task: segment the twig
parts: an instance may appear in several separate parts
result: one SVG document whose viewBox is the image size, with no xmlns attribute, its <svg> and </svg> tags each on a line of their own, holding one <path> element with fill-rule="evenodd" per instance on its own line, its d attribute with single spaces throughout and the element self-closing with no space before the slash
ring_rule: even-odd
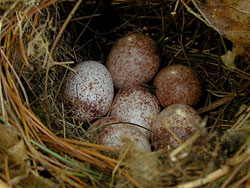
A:
<svg viewBox="0 0 250 188">
<path fill-rule="evenodd" d="M 214 181 L 227 174 L 230 170 L 230 168 L 226 166 L 223 167 L 209 174 L 204 178 L 199 178 L 201 179 L 196 180 L 176 186 L 176 188 L 192 188 L 199 187 L 206 184 Z"/>
<path fill-rule="evenodd" d="M 42 4 L 41 4 L 35 8 L 34 8 L 29 12 L 28 12 L 26 17 L 24 18 L 23 22 L 27 21 L 28 17 L 29 18 L 38 11 L 39 11 L 53 4 L 59 0 L 50 0 L 46 2 Z M 4 23 L 1 25 L 5 26 L 9 24 L 9 28 L 3 33 L 0 33 L 0 34 L 2 38 L 14 28 L 17 26 L 18 22 L 14 23 L 12 22 L 15 22 L 17 20 L 17 16 L 15 16 Z"/>
<path fill-rule="evenodd" d="M 226 97 L 219 100 L 215 102 L 210 104 L 207 106 L 203 107 L 199 109 L 198 108 L 198 113 L 203 113 L 214 109 L 232 100 L 234 98 L 230 96 L 231 97 Z"/>
<path fill-rule="evenodd" d="M 235 173 L 238 173 L 241 168 L 242 168 L 245 163 L 249 162 L 250 158 L 250 156 L 241 163 L 237 166 L 237 167 L 231 174 L 227 179 L 222 185 L 221 188 L 226 188 L 228 184 L 232 181 L 233 177 L 237 174 Z"/>
<path fill-rule="evenodd" d="M 62 26 L 62 27 L 59 32 L 51 48 L 51 54 L 53 54 L 53 52 L 63 32 L 73 16 L 80 5 L 82 1 L 83 0 L 78 0 L 78 1 L 75 5 L 71 12 L 70 13 Z"/>
<path fill-rule="evenodd" d="M 12 188 L 9 186 L 4 182 L 0 179 L 0 188 Z"/>
<path fill-rule="evenodd" d="M 10 177 L 9 170 L 9 166 L 8 161 L 9 159 L 7 155 L 4 159 L 4 169 L 6 181 L 9 185 L 10 187 L 11 185 Z"/>
<path fill-rule="evenodd" d="M 202 19 L 201 15 L 198 14 L 193 11 L 184 1 L 185 0 L 181 0 L 181 3 L 184 5 L 188 12 L 192 14 L 200 20 L 210 27 L 211 27 L 211 25 L 203 19 Z M 193 0 L 191 0 L 197 9 L 199 10 L 199 9 L 195 1 Z"/>
<path fill-rule="evenodd" d="M 131 141 L 130 143 L 123 154 L 122 154 L 121 158 L 116 165 L 113 171 L 112 172 L 112 176 L 110 184 L 110 188 L 112 188 L 114 183 L 114 177 L 117 171 L 120 166 L 121 163 L 130 149 L 133 143 Z"/>
<path fill-rule="evenodd" d="M 248 180 L 248 183 L 250 178 L 250 173 L 247 174 L 249 175 L 247 175 L 237 182 L 229 187 L 229 188 L 233 188 L 240 187 L 240 185 L 244 182 Z M 249 186 L 249 183 L 248 184 Z M 246 185 L 246 187 L 247 187 L 247 186 Z"/>
<path fill-rule="evenodd" d="M 2 48 L 0 51 L 2 56 L 3 56 L 11 70 L 15 77 L 19 85 L 19 86 L 21 89 L 25 99 L 26 103 L 29 104 L 28 97 L 26 93 L 26 91 L 21 81 L 14 68 L 9 61 L 8 58 L 7 58 L 2 50 Z M 20 96 L 19 97 L 20 99 Z"/>
<path fill-rule="evenodd" d="M 235 129 L 241 127 L 244 123 L 245 122 L 250 118 L 250 105 L 246 111 L 246 113 L 241 115 L 238 119 L 236 123 L 234 124 L 232 128 Z"/>
<path fill-rule="evenodd" d="M 91 16 L 84 28 L 79 35 L 74 43 L 75 46 L 79 40 L 80 39 L 82 35 L 85 31 L 89 24 L 92 20 L 96 14 L 96 12 L 97 12 L 99 8 L 101 3 L 103 2 L 101 0 L 94 12 L 92 16 L 91 14 Z"/>
</svg>

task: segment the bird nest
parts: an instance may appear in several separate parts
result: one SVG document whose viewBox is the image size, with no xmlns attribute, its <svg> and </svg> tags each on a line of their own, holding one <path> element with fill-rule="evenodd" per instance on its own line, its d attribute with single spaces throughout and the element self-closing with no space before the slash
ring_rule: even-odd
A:
<svg viewBox="0 0 250 188">
<path fill-rule="evenodd" d="M 130 1 L 123 0 L 99 1 L 23 0 L 2 0 L 0 4 L 0 39 L 1 43 L 0 96 L 0 159 L 1 163 L 0 174 L 0 187 L 107 187 L 181 187 L 185 188 L 202 187 L 250 187 L 250 180 L 250 106 L 250 66 L 249 55 L 241 54 L 232 58 L 228 55 L 226 60 L 220 57 L 234 50 L 235 44 L 218 33 L 203 16 L 193 1 L 154 0 Z M 205 92 L 200 103 L 196 109 L 206 123 L 207 132 L 203 135 L 205 142 L 201 145 L 194 144 L 192 137 L 184 143 L 169 153 L 158 151 L 143 153 L 135 153 L 131 151 L 130 142 L 120 149 L 98 145 L 91 142 L 86 133 L 88 125 L 75 121 L 68 112 L 61 97 L 61 89 L 65 78 L 68 72 L 73 70 L 74 65 L 85 60 L 94 60 L 104 63 L 113 44 L 122 36 L 130 32 L 134 32 L 146 34 L 155 40 L 161 52 L 161 67 L 173 64 L 182 64 L 190 66 L 201 76 Z M 116 151 L 117 155 L 106 155 L 107 151 Z M 210 8 L 215 6 L 216 1 L 210 1 Z M 150 83 L 144 87 L 151 87 Z M 250 35 L 244 40 L 249 39 Z"/>
</svg>

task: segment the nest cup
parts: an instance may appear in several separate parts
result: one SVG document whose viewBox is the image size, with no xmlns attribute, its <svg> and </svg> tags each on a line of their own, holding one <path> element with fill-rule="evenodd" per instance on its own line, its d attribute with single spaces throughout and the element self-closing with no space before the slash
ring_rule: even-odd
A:
<svg viewBox="0 0 250 188">
<path fill-rule="evenodd" d="M 250 124 L 249 67 L 249 56 L 237 56 L 234 62 L 234 67 L 221 61 L 220 57 L 233 48 L 233 43 L 222 36 L 202 21 L 202 17 L 191 1 L 137 1 L 116 0 L 110 1 L 69 1 L 49 0 L 45 1 L 27 0 L 19 0 L 15 1 L 3 0 L 0 4 L 0 33 L 1 48 L 0 95 L 0 159 L 1 163 L 0 174 L 0 184 L 4 187 L 62 187 L 196 187 L 204 186 L 239 187 L 249 187 L 249 181 L 250 140 L 249 131 Z M 198 73 L 202 80 L 203 86 L 203 94 L 200 101 L 195 107 L 196 111 L 202 116 L 204 127 L 179 146 L 167 153 L 156 151 L 144 153 L 131 153 L 130 143 L 119 149 L 95 144 L 86 132 L 91 122 L 83 123 L 74 119 L 62 99 L 61 92 L 65 78 L 70 71 L 74 71 L 74 65 L 86 60 L 94 60 L 105 64 L 110 50 L 117 40 L 128 33 L 140 33 L 150 36 L 157 44 L 161 54 L 161 61 L 160 70 L 168 65 L 177 64 L 188 66 Z M 142 86 L 154 94 L 153 80 Z M 202 144 L 195 144 L 195 138 L 201 136 L 205 139 Z M 107 150 L 119 154 L 112 156 L 106 155 Z M 119 92 L 117 88 L 115 94 Z"/>
</svg>

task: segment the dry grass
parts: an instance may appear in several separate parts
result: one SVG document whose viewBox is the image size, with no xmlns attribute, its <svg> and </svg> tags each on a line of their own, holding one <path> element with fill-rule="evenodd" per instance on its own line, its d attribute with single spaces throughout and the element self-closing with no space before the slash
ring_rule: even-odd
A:
<svg viewBox="0 0 250 188">
<path fill-rule="evenodd" d="M 249 187 L 250 183 L 250 128 L 250 89 L 249 59 L 242 57 L 236 59 L 236 69 L 231 69 L 222 64 L 220 57 L 228 49 L 232 48 L 232 44 L 202 22 L 196 10 L 191 1 L 157 0 L 132 1 L 120 0 L 114 0 L 109 3 L 104 1 L 98 1 L 24 0 L 2 0 L 0 4 L 0 38 L 1 43 L 0 96 L 0 119 L 1 123 L 0 144 L 0 187 L 144 187 L 180 187 L 185 188 L 202 187 Z M 149 35 L 157 42 L 162 54 L 162 67 L 175 63 L 185 64 L 196 70 L 202 77 L 204 88 L 204 94 L 201 102 L 197 108 L 198 112 L 207 120 L 207 132 L 203 146 L 194 144 L 192 138 L 168 155 L 159 151 L 145 154 L 134 154 L 130 152 L 130 145 L 120 150 L 90 143 L 85 131 L 87 126 L 73 121 L 60 98 L 60 90 L 64 79 L 68 71 L 72 70 L 71 64 L 80 62 L 84 60 L 93 59 L 104 63 L 108 53 L 114 42 L 127 32 L 139 32 Z M 119 152 L 119 157 L 105 156 L 102 151 L 110 150 Z"/>
</svg>

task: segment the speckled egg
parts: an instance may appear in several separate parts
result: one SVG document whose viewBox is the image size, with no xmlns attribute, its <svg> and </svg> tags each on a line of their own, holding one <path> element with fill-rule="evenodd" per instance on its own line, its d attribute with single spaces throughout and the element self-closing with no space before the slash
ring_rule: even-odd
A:
<svg viewBox="0 0 250 188">
<path fill-rule="evenodd" d="M 151 139 L 154 149 L 168 149 L 167 145 L 171 147 L 169 148 L 175 148 L 188 139 L 194 132 L 200 128 L 202 120 L 198 113 L 191 107 L 187 105 L 183 104 L 174 104 L 167 107 L 162 111 L 160 113 L 156 118 L 152 125 L 152 129 L 155 133 L 151 133 Z"/>
<path fill-rule="evenodd" d="M 97 117 L 104 116 L 108 111 L 112 103 L 114 92 L 114 88 L 112 78 L 110 74 L 104 65 L 98 62 L 94 61 L 85 61 L 75 66 L 76 72 L 70 72 L 67 76 L 65 80 L 62 95 L 65 102 L 74 119 L 83 122 L 91 121 Z"/>
<path fill-rule="evenodd" d="M 118 88 L 134 85 L 138 85 L 146 83 L 150 81 L 154 77 L 158 70 L 160 65 L 160 57 L 159 50 L 155 42 L 148 36 L 141 34 L 128 34 L 121 38 L 116 43 L 112 48 L 108 56 L 106 65 L 112 76 L 114 83 L 115 87 Z"/>
<path fill-rule="evenodd" d="M 133 146 L 132 144 L 133 149 L 139 152 L 147 152 L 151 151 L 151 147 L 147 138 L 140 131 L 136 126 L 128 124 L 122 123 L 118 123 L 122 121 L 116 118 L 103 118 L 96 121 L 92 124 L 91 125 L 88 130 L 88 134 L 93 141 L 94 143 L 111 147 L 120 148 L 126 144 L 130 144 L 128 143 L 133 142 Z"/>
<path fill-rule="evenodd" d="M 201 97 L 202 93 L 202 87 L 201 80 L 199 76 L 195 71 L 188 67 L 183 65 L 171 65 L 162 69 L 157 75 L 154 80 L 154 85 L 156 88 L 156 95 L 161 105 L 164 107 L 168 106 L 172 104 L 186 104 L 191 106 L 195 106 L 199 101 Z"/>
<path fill-rule="evenodd" d="M 150 136 L 150 131 L 146 130 L 147 129 L 152 130 L 151 129 L 151 125 L 155 117 L 160 111 L 160 105 L 157 98 L 150 92 L 144 88 L 140 86 L 134 86 L 126 88 L 125 88 L 120 91 L 115 98 L 115 99 L 110 110 L 110 115 L 111 117 L 115 117 L 127 122 L 134 123 L 146 128 L 146 129 L 142 128 L 139 128 L 148 139 Z"/>
</svg>

